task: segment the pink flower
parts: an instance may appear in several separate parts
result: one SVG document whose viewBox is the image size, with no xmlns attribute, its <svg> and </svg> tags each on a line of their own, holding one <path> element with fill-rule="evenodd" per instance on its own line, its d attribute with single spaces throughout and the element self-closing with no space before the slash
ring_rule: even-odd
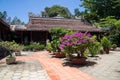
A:
<svg viewBox="0 0 120 80">
<path fill-rule="evenodd" d="M 62 50 L 63 50 L 65 46 L 65 45 L 62 44 L 58 47 Z"/>
</svg>

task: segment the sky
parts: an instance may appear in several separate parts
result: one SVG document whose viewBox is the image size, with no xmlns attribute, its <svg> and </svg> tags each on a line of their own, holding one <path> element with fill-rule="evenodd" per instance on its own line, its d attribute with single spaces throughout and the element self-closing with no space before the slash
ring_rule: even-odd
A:
<svg viewBox="0 0 120 80">
<path fill-rule="evenodd" d="M 7 11 L 7 15 L 10 16 L 13 20 L 13 17 L 17 16 L 20 20 L 25 22 L 26 23 L 27 23 L 29 19 L 28 18 L 28 12 L 32 12 L 36 14 L 38 14 L 42 11 L 43 11 L 45 7 L 50 7 L 54 5 L 58 5 L 63 6 L 68 8 L 72 14 L 74 14 L 74 10 L 75 8 L 79 8 L 80 11 L 83 11 L 84 9 L 85 8 L 81 8 L 79 5 L 81 4 L 80 0 L 0 0 L 0 12 Z"/>
</svg>

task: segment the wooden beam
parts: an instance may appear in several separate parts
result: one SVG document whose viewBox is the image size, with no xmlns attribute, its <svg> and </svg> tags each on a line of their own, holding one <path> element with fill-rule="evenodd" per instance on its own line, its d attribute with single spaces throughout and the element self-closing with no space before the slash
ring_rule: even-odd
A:
<svg viewBox="0 0 120 80">
<path fill-rule="evenodd" d="M 32 42 L 32 30 L 30 33 L 30 38 Z"/>
</svg>

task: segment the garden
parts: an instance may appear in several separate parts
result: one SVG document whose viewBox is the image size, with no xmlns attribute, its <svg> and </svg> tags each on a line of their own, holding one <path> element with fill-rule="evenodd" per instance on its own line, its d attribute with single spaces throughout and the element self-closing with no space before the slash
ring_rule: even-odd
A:
<svg viewBox="0 0 120 80">
<path fill-rule="evenodd" d="M 19 44 L 14 41 L 11 42 L 7 41 L 1 41 L 0 44 L 0 60 L 6 57 L 6 63 L 8 64 L 12 64 L 16 62 L 16 56 L 22 56 L 21 51 L 35 51 L 33 52 L 38 51 L 45 49 L 45 45 L 35 42 L 29 42 L 31 43 L 27 45 Z"/>
<path fill-rule="evenodd" d="M 97 39 L 97 37 L 96 35 L 92 35 L 88 32 L 83 33 L 81 32 L 74 32 L 71 30 L 64 30 L 66 29 L 59 27 L 57 27 L 50 30 L 49 31 L 50 35 L 51 33 L 51 38 L 50 42 L 46 43 L 46 45 L 39 43 L 35 42 L 31 42 L 27 45 L 19 44 L 14 41 L 11 42 L 7 41 L 1 41 L 0 44 L 1 50 L 3 54 L 1 54 L 2 57 L 0 59 L 6 57 L 6 63 L 9 64 L 14 63 L 16 60 L 15 56 L 21 56 L 21 51 L 34 51 L 32 52 L 38 51 L 45 50 L 45 49 L 51 53 L 54 54 L 55 57 L 60 58 L 67 58 L 65 59 L 75 64 L 81 64 L 85 62 L 86 62 L 87 58 L 90 57 L 95 57 L 99 54 L 105 54 L 103 53 L 109 54 L 109 51 L 110 49 L 115 50 L 117 46 L 116 44 L 111 44 L 110 40 L 106 37 L 101 38 L 100 43 Z"/>
<path fill-rule="evenodd" d="M 117 46 L 116 44 L 111 44 L 110 40 L 106 37 L 105 36 L 101 38 L 100 43 L 97 39 L 97 36 L 96 35 L 92 35 L 88 32 L 83 33 L 81 32 L 74 32 L 71 30 L 66 30 L 62 28 L 58 27 L 56 28 L 54 28 L 49 31 L 50 32 L 52 36 L 52 40 L 48 43 L 47 42 L 46 49 L 56 57 L 59 58 L 66 58 L 66 60 L 67 60 L 74 64 L 81 64 L 85 63 L 88 57 L 93 57 L 93 58 L 97 56 L 99 55 L 97 54 L 109 54 L 110 49 L 114 49 L 114 51 Z"/>
</svg>

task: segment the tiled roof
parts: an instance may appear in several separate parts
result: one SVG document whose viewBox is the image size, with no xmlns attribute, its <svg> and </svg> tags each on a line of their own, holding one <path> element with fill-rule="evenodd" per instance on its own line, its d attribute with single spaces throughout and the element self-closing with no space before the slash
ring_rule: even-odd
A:
<svg viewBox="0 0 120 80">
<path fill-rule="evenodd" d="M 10 30 L 10 25 L 9 25 L 4 21 L 0 18 L 0 25 L 4 25 L 5 26 L 0 26 L 1 27 L 6 28 L 4 29 Z"/>
<path fill-rule="evenodd" d="M 71 29 L 77 31 L 82 31 L 97 32 L 101 32 L 101 29 L 97 28 L 92 26 L 86 22 L 82 21 L 79 19 L 67 19 L 59 18 L 61 19 L 55 18 L 30 18 L 29 24 L 25 26 L 28 28 L 24 29 L 20 28 L 22 29 L 19 28 L 19 29 L 16 28 L 16 30 L 21 30 L 34 31 L 47 31 L 51 29 L 51 28 L 58 27 L 62 27 L 66 29 Z"/>
</svg>

